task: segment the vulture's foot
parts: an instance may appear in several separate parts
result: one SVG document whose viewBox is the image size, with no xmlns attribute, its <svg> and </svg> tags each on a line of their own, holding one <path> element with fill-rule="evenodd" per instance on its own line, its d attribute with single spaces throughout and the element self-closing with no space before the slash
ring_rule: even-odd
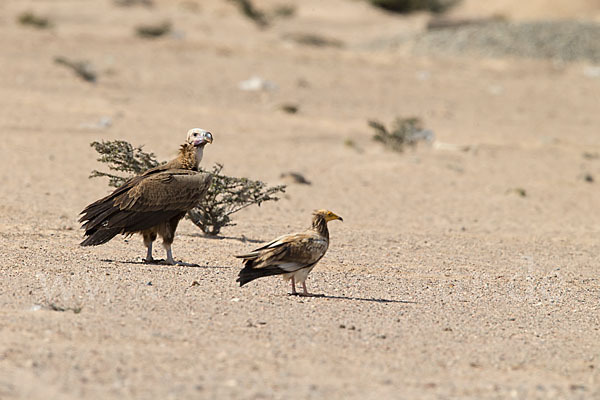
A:
<svg viewBox="0 0 600 400">
<path fill-rule="evenodd" d="M 325 294 L 318 294 L 303 292 L 293 292 L 288 294 L 290 296 L 309 297 L 325 297 Z"/>
<path fill-rule="evenodd" d="M 297 295 L 303 297 L 323 297 L 326 295 L 322 294 L 316 294 L 310 293 L 307 291 L 306 282 L 302 282 L 303 291 L 302 293 L 298 293 Z"/>
<path fill-rule="evenodd" d="M 172 255 L 172 251 L 170 245 L 165 245 L 167 254 L 167 259 L 165 260 L 165 264 L 171 265 L 175 265 L 191 267 L 199 267 L 199 265 L 197 264 L 190 263 L 186 263 L 182 261 L 175 261 Z"/>
<path fill-rule="evenodd" d="M 165 260 L 157 259 L 159 260 L 152 258 L 145 258 L 141 260 L 147 264 L 160 264 Z"/>
</svg>

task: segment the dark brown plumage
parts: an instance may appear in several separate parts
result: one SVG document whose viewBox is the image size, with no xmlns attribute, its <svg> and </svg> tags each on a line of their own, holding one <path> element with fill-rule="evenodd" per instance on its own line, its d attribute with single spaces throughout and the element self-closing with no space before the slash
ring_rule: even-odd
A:
<svg viewBox="0 0 600 400">
<path fill-rule="evenodd" d="M 310 272 L 327 251 L 329 243 L 329 234 L 327 226 L 327 222 L 338 219 L 343 222 L 343 219 L 330 211 L 324 210 L 314 211 L 311 228 L 304 232 L 280 236 L 267 244 L 247 254 L 235 256 L 243 259 L 244 268 L 240 272 L 237 281 L 241 286 L 258 278 L 273 275 L 283 275 L 283 278 L 291 280 L 293 295 L 297 295 L 295 283 L 301 283 L 303 287 L 303 296 L 310 296 L 307 290 L 305 280 Z"/>
<path fill-rule="evenodd" d="M 210 174 L 196 172 L 202 157 L 204 145 L 212 142 L 212 133 L 197 128 L 189 131 L 186 144 L 182 145 L 178 157 L 164 165 L 159 166 L 131 179 L 109 195 L 87 206 L 81 213 L 80 221 L 87 237 L 80 245 L 87 246 L 104 244 L 118 234 L 131 235 L 135 233 L 141 233 L 148 249 L 145 261 L 152 262 L 152 243 L 158 236 L 162 237 L 167 254 L 166 263 L 175 264 L 172 256 L 171 247 L 177 226 L 186 213 L 202 200 L 210 184 Z"/>
</svg>

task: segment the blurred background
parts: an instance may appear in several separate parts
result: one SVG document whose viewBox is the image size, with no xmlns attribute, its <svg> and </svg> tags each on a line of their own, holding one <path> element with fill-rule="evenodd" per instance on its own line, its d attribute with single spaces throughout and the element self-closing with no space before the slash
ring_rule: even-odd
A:
<svg viewBox="0 0 600 400">
<path fill-rule="evenodd" d="M 44 207 L 45 212 L 69 216 L 84 204 L 70 194 L 83 189 L 103 194 L 99 181 L 87 181 L 88 171 L 99 167 L 90 141 L 123 139 L 155 153 L 161 161 L 173 157 L 188 128 L 198 126 L 213 131 L 217 138 L 205 156 L 205 164 L 224 163 L 225 173 L 291 185 L 287 202 L 280 202 L 276 209 L 304 211 L 330 204 L 354 215 L 363 228 L 380 226 L 421 228 L 423 216 L 442 229 L 456 229 L 457 220 L 492 221 L 482 229 L 523 229 L 558 222 L 554 230 L 574 222 L 592 229 L 583 205 L 595 205 L 595 199 L 584 195 L 600 177 L 599 145 L 600 63 L 600 2 L 593 0 L 562 1 L 348 0 L 312 1 L 181 0 L 3 1 L 0 6 L 2 55 L 0 126 L 5 137 L 4 165 L 14 165 L 33 158 L 37 168 L 26 176 L 6 175 L 3 180 L 17 185 L 30 180 L 37 183 L 12 199 L 16 208 L 42 193 L 56 193 L 64 201 Z M 556 198 L 540 210 L 527 209 L 524 216 L 506 218 L 514 203 L 506 193 L 531 194 L 533 190 L 539 199 Z M 314 185 L 309 189 L 288 180 L 290 171 L 299 173 Z M 364 192 L 383 197 L 369 210 L 363 208 Z M 373 216 L 393 207 L 397 217 L 376 221 Z M 376 123 L 398 138 L 378 140 Z M 269 212 L 248 210 L 249 216 L 269 219 Z M 465 207 L 465 192 L 474 203 Z"/>
<path fill-rule="evenodd" d="M 28 398 L 185 397 L 236 398 L 454 398 L 599 398 L 598 337 L 600 194 L 600 0 L 0 0 L 0 12 L 0 302 L 4 311 L 0 341 L 0 395 Z M 173 157 L 191 127 L 210 129 L 215 139 L 205 150 L 202 166 L 224 165 L 223 174 L 288 185 L 280 200 L 246 208 L 212 241 L 187 220 L 180 224 L 174 246 L 176 257 L 202 265 L 201 269 L 141 265 L 141 239 L 116 240 L 95 248 L 81 248 L 78 215 L 84 206 L 110 192 L 105 178 L 88 179 L 92 170 L 107 171 L 90 142 L 122 139 L 164 160 Z M 235 282 L 240 263 L 232 257 L 280 234 L 301 230 L 309 221 L 312 209 L 329 208 L 344 218 L 344 223 L 330 223 L 331 249 L 309 278 L 309 289 L 330 295 L 323 300 L 286 297 L 283 281 L 264 279 L 240 289 Z"/>
</svg>

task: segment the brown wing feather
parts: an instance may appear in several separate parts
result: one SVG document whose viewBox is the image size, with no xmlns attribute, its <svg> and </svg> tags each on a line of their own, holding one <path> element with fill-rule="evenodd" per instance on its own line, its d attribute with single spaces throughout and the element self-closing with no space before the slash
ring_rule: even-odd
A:
<svg viewBox="0 0 600 400">
<path fill-rule="evenodd" d="M 290 266 L 282 268 L 287 272 L 299 269 L 316 262 L 324 255 L 327 248 L 327 241 L 316 233 L 309 231 L 309 232 L 285 236 L 269 247 L 258 251 L 259 253 L 254 260 L 254 268 L 261 268 L 270 265 L 297 264 L 297 266 Z"/>
<path fill-rule="evenodd" d="M 188 211 L 199 203 L 204 196 L 211 182 L 210 175 L 186 170 L 173 170 L 149 176 L 115 199 L 114 204 L 122 210 L 140 211 L 145 212 L 150 211 L 171 210 Z"/>
<path fill-rule="evenodd" d="M 158 169 L 132 179 L 109 195 L 89 205 L 82 213 L 81 221 L 88 237 L 80 244 L 85 245 L 96 245 L 105 243 L 119 233 L 131 233 L 150 228 L 178 216 L 182 217 L 202 200 L 211 182 L 210 175 L 187 170 L 176 170 L 162 171 Z"/>
<path fill-rule="evenodd" d="M 282 274 L 297 271 L 303 268 L 311 267 L 315 264 L 323 257 L 327 250 L 328 246 L 328 240 L 314 231 L 310 230 L 306 232 L 281 236 L 268 244 L 250 253 L 238 257 L 244 259 L 244 267 L 240 272 L 237 280 L 241 286 L 259 277 Z"/>
</svg>

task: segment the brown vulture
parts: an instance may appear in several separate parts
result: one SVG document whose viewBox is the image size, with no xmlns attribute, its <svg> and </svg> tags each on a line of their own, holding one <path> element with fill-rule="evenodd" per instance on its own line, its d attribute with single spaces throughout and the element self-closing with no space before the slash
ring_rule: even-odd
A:
<svg viewBox="0 0 600 400">
<path fill-rule="evenodd" d="M 324 210 L 318 210 L 313 213 L 312 226 L 304 232 L 284 235 L 249 253 L 236 256 L 243 259 L 243 268 L 239 273 L 237 281 L 241 286 L 258 278 L 273 275 L 283 275 L 284 280 L 291 280 L 292 290 L 292 295 L 315 296 L 307 292 L 305 280 L 310 272 L 327 251 L 329 243 L 329 234 L 326 222 L 337 220 L 344 221 L 341 217 L 330 211 Z M 302 283 L 303 293 L 297 293 L 295 283 Z"/>
<path fill-rule="evenodd" d="M 152 255 L 152 244 L 158 235 L 162 237 L 167 256 L 164 262 L 172 265 L 176 264 L 187 265 L 181 262 L 177 263 L 173 259 L 171 247 L 178 223 L 188 211 L 198 205 L 204 197 L 211 182 L 210 174 L 198 172 L 198 167 L 203 155 L 204 146 L 213 141 L 212 133 L 201 129 L 195 128 L 188 131 L 186 143 L 181 146 L 178 157 L 167 163 L 151 169 L 138 176 L 132 178 L 107 196 L 87 206 L 81 213 L 80 221 L 87 237 L 81 242 L 81 246 L 92 246 L 106 243 L 118 234 L 131 235 L 138 233 L 142 234 L 147 250 L 146 262 L 150 263 L 154 262 Z"/>
</svg>

